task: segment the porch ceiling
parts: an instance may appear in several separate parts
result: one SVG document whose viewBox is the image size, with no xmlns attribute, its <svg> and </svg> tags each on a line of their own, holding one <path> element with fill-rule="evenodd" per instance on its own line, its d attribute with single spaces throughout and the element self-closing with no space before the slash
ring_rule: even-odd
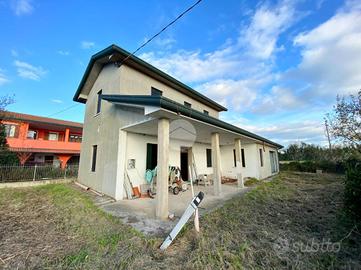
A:
<svg viewBox="0 0 361 270">
<path fill-rule="evenodd" d="M 153 136 L 157 136 L 158 128 L 158 118 L 166 118 L 170 119 L 170 139 L 189 140 L 193 140 L 199 143 L 204 143 L 211 144 L 211 134 L 217 132 L 220 134 L 220 145 L 233 145 L 236 138 L 241 138 L 242 144 L 254 143 L 256 141 L 236 133 L 211 125 L 191 118 L 179 115 L 163 109 L 159 109 L 149 114 L 153 119 L 131 125 L 123 128 L 125 131 Z"/>
</svg>

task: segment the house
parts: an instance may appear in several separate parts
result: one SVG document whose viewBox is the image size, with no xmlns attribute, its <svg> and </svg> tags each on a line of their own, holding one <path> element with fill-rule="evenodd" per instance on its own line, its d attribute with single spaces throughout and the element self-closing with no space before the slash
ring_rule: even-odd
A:
<svg viewBox="0 0 361 270">
<path fill-rule="evenodd" d="M 4 125 L 8 144 L 10 151 L 16 152 L 21 165 L 33 165 L 52 164 L 64 168 L 68 163 L 75 164 L 79 163 L 80 148 L 82 139 L 82 124 L 78 123 L 50 118 L 31 115 L 13 112 L 3 112 L 1 121 Z"/>
<path fill-rule="evenodd" d="M 277 152 L 281 145 L 255 134 L 220 120 L 219 113 L 228 109 L 137 57 L 133 56 L 127 57 L 131 54 L 116 45 L 112 45 L 92 56 L 74 97 L 74 101 L 86 103 L 82 148 L 78 178 L 81 183 L 118 200 L 125 198 L 125 186 L 127 179 L 127 169 L 136 168 L 139 178 L 132 186 L 139 186 L 146 183 L 144 176 L 147 169 L 154 169 L 157 165 L 157 175 L 156 216 L 163 219 L 168 216 L 168 182 L 169 166 L 180 166 L 182 178 L 187 180 L 194 164 L 198 175 L 207 175 L 212 177 L 215 195 L 222 196 L 221 177 L 237 178 L 240 187 L 244 186 L 242 180 L 246 177 L 266 178 L 278 172 L 278 159 Z"/>
</svg>

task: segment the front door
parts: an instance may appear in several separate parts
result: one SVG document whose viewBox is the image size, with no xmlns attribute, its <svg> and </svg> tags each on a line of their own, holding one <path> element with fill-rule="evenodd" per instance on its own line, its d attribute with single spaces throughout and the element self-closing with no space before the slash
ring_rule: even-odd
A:
<svg viewBox="0 0 361 270">
<path fill-rule="evenodd" d="M 189 172 L 188 165 L 189 167 L 188 160 L 188 149 L 182 147 L 180 153 L 181 151 L 180 156 L 181 174 L 182 178 L 184 181 L 188 181 L 189 179 Z"/>
</svg>

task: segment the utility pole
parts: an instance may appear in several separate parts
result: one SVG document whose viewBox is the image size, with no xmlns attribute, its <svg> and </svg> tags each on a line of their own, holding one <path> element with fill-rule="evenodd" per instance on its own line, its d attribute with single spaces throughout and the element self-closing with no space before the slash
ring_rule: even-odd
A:
<svg viewBox="0 0 361 270">
<path fill-rule="evenodd" d="M 326 118 L 324 119 L 325 121 L 325 126 L 326 134 L 328 141 L 329 146 L 329 150 L 331 150 L 331 143 L 330 139 L 329 128 L 328 123 Z"/>
</svg>

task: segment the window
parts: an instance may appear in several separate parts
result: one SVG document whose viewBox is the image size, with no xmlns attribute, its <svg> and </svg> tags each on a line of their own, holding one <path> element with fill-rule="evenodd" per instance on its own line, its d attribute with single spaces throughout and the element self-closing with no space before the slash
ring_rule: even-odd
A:
<svg viewBox="0 0 361 270">
<path fill-rule="evenodd" d="M 244 149 L 241 149 L 242 163 L 242 167 L 246 167 L 245 160 L 245 153 Z"/>
<path fill-rule="evenodd" d="M 152 87 L 151 88 L 151 95 L 154 96 L 162 96 L 162 93 L 164 93 L 160 90 L 156 88 Z"/>
<path fill-rule="evenodd" d="M 202 112 L 206 115 L 209 115 L 209 112 L 206 110 L 205 110 Z"/>
<path fill-rule="evenodd" d="M 233 153 L 234 167 L 237 167 L 236 151 L 237 150 L 233 149 Z"/>
<path fill-rule="evenodd" d="M 261 149 L 259 149 L 260 157 L 260 164 L 262 168 L 263 166 L 263 162 L 264 164 L 263 159 L 263 150 Z"/>
<path fill-rule="evenodd" d="M 54 132 L 49 132 L 48 139 L 48 140 L 53 141 L 58 141 L 59 134 Z"/>
<path fill-rule="evenodd" d="M 69 137 L 69 142 L 81 142 L 82 140 L 82 135 L 72 134 L 70 134 Z"/>
<path fill-rule="evenodd" d="M 245 154 L 244 149 L 241 149 L 241 157 L 242 167 L 246 167 L 245 162 Z M 237 167 L 236 152 L 234 148 L 233 151 L 233 155 L 234 163 L 234 167 Z"/>
<path fill-rule="evenodd" d="M 93 172 L 95 172 L 96 168 L 97 151 L 97 145 L 93 145 L 92 150 L 92 155 L 91 170 Z"/>
<path fill-rule="evenodd" d="M 192 104 L 185 101 L 184 104 L 186 107 L 191 108 L 192 105 L 190 105 Z"/>
<path fill-rule="evenodd" d="M 97 94 L 97 105 L 96 112 L 97 114 L 100 113 L 101 109 L 101 100 L 102 90 L 100 90 Z"/>
<path fill-rule="evenodd" d="M 28 130 L 27 137 L 27 139 L 37 139 L 37 131 L 33 130 Z"/>
<path fill-rule="evenodd" d="M 16 125 L 5 124 L 5 129 L 6 137 L 14 138 L 16 137 L 17 139 L 18 135 L 18 126 Z"/>
<path fill-rule="evenodd" d="M 212 167 L 212 150 L 210 149 L 206 149 L 206 153 L 207 167 Z"/>
</svg>

